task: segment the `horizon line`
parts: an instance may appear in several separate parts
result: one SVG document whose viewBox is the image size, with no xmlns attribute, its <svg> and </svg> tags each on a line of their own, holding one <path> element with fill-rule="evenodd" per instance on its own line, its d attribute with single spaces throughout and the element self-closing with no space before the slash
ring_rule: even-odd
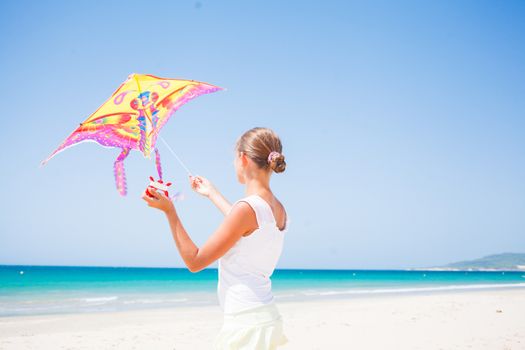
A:
<svg viewBox="0 0 525 350">
<path fill-rule="evenodd" d="M 524 272 L 525 270 L 516 268 L 517 269 L 506 268 L 502 269 L 490 268 L 459 268 L 437 267 L 416 267 L 414 268 L 338 268 L 275 268 L 275 270 L 296 270 L 319 271 L 419 271 L 442 272 L 474 272 L 478 271 L 483 272 L 489 272 L 493 271 L 500 272 Z M 68 267 L 95 268 L 125 268 L 148 269 L 182 269 L 190 271 L 186 267 L 154 266 L 122 266 L 100 265 L 39 265 L 17 264 L 0 264 L 0 267 L 63 267 L 70 268 Z M 207 270 L 218 270 L 217 266 L 208 268 L 198 271 L 200 272 Z"/>
</svg>

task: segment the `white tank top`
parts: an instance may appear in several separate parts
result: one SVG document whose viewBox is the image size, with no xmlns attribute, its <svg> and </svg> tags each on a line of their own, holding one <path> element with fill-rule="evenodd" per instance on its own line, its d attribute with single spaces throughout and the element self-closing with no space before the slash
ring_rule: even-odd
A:
<svg viewBox="0 0 525 350">
<path fill-rule="evenodd" d="M 284 231 L 279 230 L 270 205 L 261 197 L 257 195 L 250 195 L 235 202 L 232 206 L 241 201 L 247 202 L 254 210 L 259 227 L 246 237 L 241 237 L 231 249 L 218 260 L 218 286 L 217 290 L 220 306 L 225 314 L 229 314 L 271 303 L 274 299 L 271 288 L 271 282 L 270 278 L 280 257 L 283 247 L 285 231 L 288 231 L 289 220 L 287 217 Z"/>
</svg>

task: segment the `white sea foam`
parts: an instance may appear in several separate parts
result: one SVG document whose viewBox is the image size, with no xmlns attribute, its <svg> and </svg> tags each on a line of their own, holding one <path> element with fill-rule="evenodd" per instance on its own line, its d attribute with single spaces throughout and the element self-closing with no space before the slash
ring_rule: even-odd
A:
<svg viewBox="0 0 525 350">
<path fill-rule="evenodd" d="M 125 301 L 122 303 L 127 304 L 154 304 L 170 302 L 186 302 L 190 299 L 184 298 L 180 298 L 176 299 L 138 299 Z"/>
<path fill-rule="evenodd" d="M 484 289 L 499 288 L 525 288 L 525 283 L 513 283 L 511 284 L 483 284 L 461 285 L 450 285 L 430 287 L 395 288 L 367 289 L 355 289 L 336 291 L 302 291 L 301 294 L 308 296 L 318 296 L 356 294 L 367 294 L 390 293 L 401 293 L 431 291 L 456 290 Z"/>
<path fill-rule="evenodd" d="M 116 300 L 118 299 L 118 296 L 111 296 L 107 297 L 101 297 L 85 298 L 80 300 L 82 300 L 88 302 L 106 302 Z"/>
</svg>

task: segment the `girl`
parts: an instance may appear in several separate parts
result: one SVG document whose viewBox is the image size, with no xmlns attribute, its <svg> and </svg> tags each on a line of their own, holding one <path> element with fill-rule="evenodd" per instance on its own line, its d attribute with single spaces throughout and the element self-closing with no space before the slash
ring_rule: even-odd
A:
<svg viewBox="0 0 525 350">
<path fill-rule="evenodd" d="M 224 314 L 224 322 L 220 331 L 214 340 L 214 349 L 273 349 L 288 342 L 283 329 L 283 321 L 272 294 L 270 278 L 282 252 L 284 236 L 289 224 L 284 206 L 279 202 L 270 189 L 270 178 L 273 172 L 282 173 L 286 167 L 280 139 L 271 129 L 256 127 L 244 133 L 236 142 L 234 164 L 238 182 L 245 185 L 245 197 L 231 205 L 206 178 L 199 176 L 190 176 L 190 183 L 193 190 L 211 200 L 225 216 L 224 220 L 201 248 L 195 245 L 184 228 L 170 199 L 161 192 L 153 192 L 154 198 L 150 198 L 144 194 L 142 198 L 152 207 L 162 210 L 167 217 L 176 245 L 183 260 L 191 272 L 198 272 L 218 259 L 218 286 L 217 291 L 219 302 Z"/>
</svg>

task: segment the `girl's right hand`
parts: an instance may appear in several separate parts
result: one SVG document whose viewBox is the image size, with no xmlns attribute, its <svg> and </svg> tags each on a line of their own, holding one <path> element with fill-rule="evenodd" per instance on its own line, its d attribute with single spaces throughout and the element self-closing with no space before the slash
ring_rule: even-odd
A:
<svg viewBox="0 0 525 350">
<path fill-rule="evenodd" d="M 190 184 L 193 190 L 198 193 L 204 196 L 209 197 L 211 192 L 215 189 L 211 182 L 207 179 L 203 177 L 199 176 L 191 176 L 190 174 Z"/>
</svg>

